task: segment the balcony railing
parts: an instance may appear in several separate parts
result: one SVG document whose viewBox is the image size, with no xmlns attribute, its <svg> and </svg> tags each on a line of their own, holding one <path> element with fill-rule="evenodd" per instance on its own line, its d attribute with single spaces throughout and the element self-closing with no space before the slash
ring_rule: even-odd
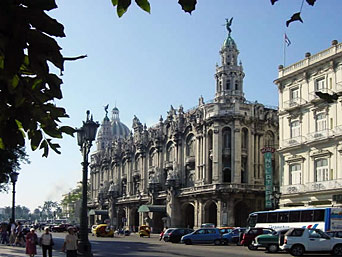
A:
<svg viewBox="0 0 342 257">
<path fill-rule="evenodd" d="M 332 131 L 328 129 L 324 130 L 318 131 L 311 133 L 310 132 L 307 136 L 308 141 L 314 141 L 324 139 L 329 137 L 329 135 L 333 135 Z"/>
<path fill-rule="evenodd" d="M 327 190 L 342 189 L 342 179 L 337 179 L 335 180 L 331 180 L 315 182 L 310 182 L 305 184 L 289 185 L 281 186 L 281 193 L 284 194 L 293 194 L 309 192 L 314 192 Z"/>
<path fill-rule="evenodd" d="M 287 139 L 283 141 L 283 147 L 289 147 L 299 145 L 305 142 L 306 142 L 306 138 L 302 136 L 297 136 L 299 137 L 295 137 Z"/>
<path fill-rule="evenodd" d="M 284 194 L 292 194 L 301 193 L 305 192 L 305 189 L 304 185 L 300 184 L 296 184 L 298 185 L 291 185 L 281 186 L 281 193 Z"/>
<path fill-rule="evenodd" d="M 284 102 L 283 107 L 285 109 L 290 109 L 298 107 L 307 103 L 307 101 L 301 98 L 294 98 L 296 99 L 292 99 L 288 101 L 286 101 Z"/>
<path fill-rule="evenodd" d="M 224 184 L 213 184 L 198 186 L 186 188 L 181 189 L 181 194 L 184 195 L 196 193 L 201 193 L 221 190 L 236 191 L 262 191 L 266 190 L 264 185 L 259 185 L 239 183 L 226 183 Z"/>
<path fill-rule="evenodd" d="M 309 93 L 309 101 L 317 100 L 320 99 L 316 94 L 316 92 L 320 92 L 325 93 L 332 94 L 335 92 L 327 88 L 321 88 L 323 89 L 316 90 Z"/>
</svg>

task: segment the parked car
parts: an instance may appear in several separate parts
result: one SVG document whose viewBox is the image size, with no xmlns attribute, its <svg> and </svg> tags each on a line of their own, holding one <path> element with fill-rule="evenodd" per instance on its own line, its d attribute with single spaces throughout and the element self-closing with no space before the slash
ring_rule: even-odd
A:
<svg viewBox="0 0 342 257">
<path fill-rule="evenodd" d="M 211 223 L 203 223 L 202 225 L 201 223 L 201 228 L 215 228 L 216 227 L 215 224 Z"/>
<path fill-rule="evenodd" d="M 217 228 L 219 229 L 221 234 L 224 234 L 229 233 L 234 229 L 236 228 L 233 227 L 221 227 Z"/>
<path fill-rule="evenodd" d="M 183 228 L 176 228 L 169 232 L 168 237 L 169 238 L 168 241 L 174 243 L 179 243 L 181 240 L 182 236 L 189 234 L 195 231 L 193 229 Z"/>
<path fill-rule="evenodd" d="M 252 245 L 253 241 L 258 235 L 267 234 L 271 234 L 276 230 L 274 230 L 270 228 L 262 228 L 259 227 L 255 228 L 251 228 L 245 231 L 245 232 L 242 237 L 241 244 L 241 245 L 246 246 L 251 250 L 255 250 L 256 248 Z"/>
<path fill-rule="evenodd" d="M 230 232 L 222 235 L 222 239 L 224 244 L 228 245 L 229 244 L 235 244 L 240 245 L 240 235 L 242 235 L 246 230 L 246 228 L 242 227 L 238 228 L 236 228 Z"/>
<path fill-rule="evenodd" d="M 169 234 L 176 228 L 169 228 L 166 230 L 165 231 L 163 235 L 163 238 L 162 239 L 166 242 L 170 241 L 169 240 Z"/>
<path fill-rule="evenodd" d="M 220 245 L 222 240 L 220 230 L 216 228 L 200 228 L 189 234 L 182 236 L 181 241 L 182 243 L 189 244 L 212 243 L 216 245 Z"/>
<path fill-rule="evenodd" d="M 63 232 L 67 231 L 67 228 L 72 225 L 68 224 L 60 224 L 58 225 L 52 226 L 52 228 L 50 228 L 52 232 Z"/>
<path fill-rule="evenodd" d="M 275 231 L 271 234 L 264 234 L 257 236 L 254 240 L 253 245 L 255 248 L 255 250 L 260 247 L 262 247 L 266 248 L 267 251 L 273 253 L 278 252 L 279 248 L 279 241 L 280 243 L 279 237 L 285 234 L 289 229 L 281 229 L 283 230 Z"/>
<path fill-rule="evenodd" d="M 329 232 L 325 232 L 328 236 L 333 237 L 342 238 L 342 231 L 327 231 Z"/>
<path fill-rule="evenodd" d="M 307 252 L 325 252 L 330 253 L 335 256 L 342 256 L 342 238 L 331 237 L 319 229 L 297 228 L 291 228 L 285 235 L 284 244 L 280 245 L 280 249 L 284 250 L 288 252 L 294 256 L 300 256 Z"/>
</svg>

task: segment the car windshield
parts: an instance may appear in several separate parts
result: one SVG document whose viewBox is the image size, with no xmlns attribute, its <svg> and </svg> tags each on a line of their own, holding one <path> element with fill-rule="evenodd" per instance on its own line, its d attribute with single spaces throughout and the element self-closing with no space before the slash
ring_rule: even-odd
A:
<svg viewBox="0 0 342 257">
<path fill-rule="evenodd" d="M 171 233 L 174 229 L 168 229 L 163 233 L 166 234 Z"/>
</svg>

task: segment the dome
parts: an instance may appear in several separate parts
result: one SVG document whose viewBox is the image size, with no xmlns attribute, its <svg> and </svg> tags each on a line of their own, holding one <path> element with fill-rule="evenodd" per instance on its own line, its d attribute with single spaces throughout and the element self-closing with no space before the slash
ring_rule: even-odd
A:
<svg viewBox="0 0 342 257">
<path fill-rule="evenodd" d="M 124 138 L 129 135 L 130 131 L 128 127 L 120 121 L 119 114 L 119 109 L 116 107 L 114 107 L 112 111 L 112 115 L 111 126 L 113 140 L 115 138 Z"/>
<path fill-rule="evenodd" d="M 229 47 L 235 47 L 236 49 L 236 45 L 235 42 L 231 36 L 230 37 L 230 33 L 227 38 L 224 42 L 222 48 Z"/>
</svg>

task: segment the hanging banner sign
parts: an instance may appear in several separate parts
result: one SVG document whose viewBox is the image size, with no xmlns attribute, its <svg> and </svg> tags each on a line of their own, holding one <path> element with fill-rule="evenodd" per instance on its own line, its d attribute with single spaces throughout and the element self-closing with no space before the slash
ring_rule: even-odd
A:
<svg viewBox="0 0 342 257">
<path fill-rule="evenodd" d="M 275 150 L 274 148 L 268 147 L 261 150 L 264 155 L 265 176 L 265 208 L 268 209 L 272 209 L 273 207 L 273 179 L 272 160 L 272 154 Z"/>
</svg>

